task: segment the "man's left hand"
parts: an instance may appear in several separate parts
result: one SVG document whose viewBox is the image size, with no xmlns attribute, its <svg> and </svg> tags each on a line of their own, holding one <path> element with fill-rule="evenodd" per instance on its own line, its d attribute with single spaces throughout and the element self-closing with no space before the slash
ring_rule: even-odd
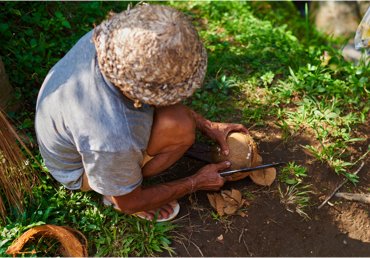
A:
<svg viewBox="0 0 370 258">
<path fill-rule="evenodd" d="M 239 132 L 247 134 L 249 134 L 249 132 L 243 125 L 239 124 L 227 123 L 223 123 L 211 122 L 210 126 L 205 130 L 204 130 L 207 136 L 216 141 L 220 146 L 221 150 L 224 155 L 228 155 L 229 153 L 229 147 L 227 143 L 227 136 L 228 136 L 230 132 Z"/>
</svg>

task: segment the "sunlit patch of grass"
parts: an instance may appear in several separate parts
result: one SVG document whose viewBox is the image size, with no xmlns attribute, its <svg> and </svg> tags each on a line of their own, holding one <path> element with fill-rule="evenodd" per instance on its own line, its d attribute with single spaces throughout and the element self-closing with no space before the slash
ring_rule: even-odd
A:
<svg viewBox="0 0 370 258">
<path fill-rule="evenodd" d="M 330 102 L 309 97 L 305 97 L 302 101 L 297 103 L 297 108 L 293 111 L 285 110 L 281 116 L 278 124 L 285 132 L 285 134 L 293 134 L 303 127 L 309 129 L 313 134 L 314 138 L 319 144 L 319 146 L 310 145 L 302 146 L 307 150 L 311 152 L 317 160 L 327 163 L 337 174 L 341 174 L 347 177 L 353 183 L 357 183 L 357 177 L 347 172 L 348 168 L 355 163 L 349 158 L 350 154 L 348 150 L 350 145 L 354 143 L 363 141 L 366 139 L 352 137 L 352 127 L 357 124 L 362 122 L 362 117 L 354 113 L 343 114 L 340 101 L 333 97 Z"/>
<path fill-rule="evenodd" d="M 132 216 L 121 214 L 110 207 L 104 207 L 100 202 L 100 200 L 96 201 L 96 195 L 87 193 L 77 192 L 72 193 L 60 187 L 53 195 L 52 190 L 42 191 L 36 189 L 35 194 L 40 196 L 40 201 L 38 205 L 31 206 L 14 222 L 9 219 L 8 224 L 0 227 L 1 236 L 0 247 L 0 256 L 6 256 L 5 251 L 12 241 L 28 229 L 34 226 L 45 224 L 66 225 L 78 229 L 87 237 L 89 244 L 89 255 L 104 256 L 151 256 L 156 253 L 165 251 L 174 254 L 174 250 L 170 247 L 171 241 L 170 231 L 174 229 L 175 226 L 169 222 L 158 223 L 137 218 Z M 40 255 L 53 256 L 58 255 L 53 253 L 45 253 L 44 249 L 36 250 Z M 41 197 L 46 195 L 50 197 L 46 199 Z M 51 247 L 50 252 L 54 251 Z"/>
</svg>

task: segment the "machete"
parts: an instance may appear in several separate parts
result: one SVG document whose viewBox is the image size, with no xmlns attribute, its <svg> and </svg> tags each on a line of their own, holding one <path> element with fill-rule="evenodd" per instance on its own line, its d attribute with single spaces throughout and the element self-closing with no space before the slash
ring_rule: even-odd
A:
<svg viewBox="0 0 370 258">
<path fill-rule="evenodd" d="M 226 171 L 220 172 L 220 175 L 224 177 L 227 176 L 231 175 L 235 173 L 246 172 L 255 171 L 253 170 L 258 170 L 266 168 L 275 167 L 286 165 L 286 162 L 278 162 L 280 163 L 275 163 L 262 165 L 254 167 L 244 168 L 233 170 Z"/>
</svg>

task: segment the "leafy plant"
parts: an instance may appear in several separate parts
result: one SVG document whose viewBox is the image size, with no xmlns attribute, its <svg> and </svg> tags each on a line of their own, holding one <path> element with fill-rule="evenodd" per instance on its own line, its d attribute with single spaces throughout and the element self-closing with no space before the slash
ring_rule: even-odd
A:
<svg viewBox="0 0 370 258">
<path fill-rule="evenodd" d="M 201 91 L 197 91 L 191 99 L 191 104 L 194 109 L 206 114 L 207 118 L 216 121 L 226 117 L 226 115 L 231 113 L 234 107 L 230 103 L 230 95 L 237 86 L 236 82 L 232 78 L 228 78 L 224 75 L 222 75 L 221 78 L 212 79 L 205 85 Z"/>
<path fill-rule="evenodd" d="M 278 177 L 280 182 L 290 185 L 295 185 L 299 183 L 302 183 L 304 177 L 307 177 L 307 170 L 306 168 L 299 165 L 296 165 L 295 162 L 290 162 L 283 168 L 282 168 L 280 173 Z"/>
</svg>

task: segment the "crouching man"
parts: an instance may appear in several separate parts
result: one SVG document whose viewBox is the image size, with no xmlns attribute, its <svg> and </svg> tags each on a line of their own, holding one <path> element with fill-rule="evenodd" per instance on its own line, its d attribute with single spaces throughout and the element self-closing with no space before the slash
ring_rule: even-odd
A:
<svg viewBox="0 0 370 258">
<path fill-rule="evenodd" d="M 179 207 L 176 200 L 187 194 L 200 190 L 218 190 L 226 180 L 217 173 L 231 165 L 227 162 L 207 165 L 193 175 L 176 181 L 145 187 L 141 186 L 143 178 L 159 174 L 176 162 L 194 142 L 196 128 L 219 144 L 224 152 L 228 152 L 226 137 L 232 131 L 249 132 L 241 125 L 210 122 L 179 102 L 191 96 L 197 88 L 201 87 L 206 72 L 207 62 L 207 54 L 194 28 L 184 15 L 173 8 L 157 5 L 140 5 L 133 9 L 114 15 L 81 38 L 76 44 L 49 72 L 40 90 L 37 102 L 35 126 L 41 154 L 52 176 L 67 188 L 73 190 L 94 191 L 104 196 L 104 202 L 113 204 L 117 210 L 129 214 L 136 214 L 142 218 L 153 219 L 157 212 L 159 220 L 168 220 L 176 215 Z"/>
</svg>

